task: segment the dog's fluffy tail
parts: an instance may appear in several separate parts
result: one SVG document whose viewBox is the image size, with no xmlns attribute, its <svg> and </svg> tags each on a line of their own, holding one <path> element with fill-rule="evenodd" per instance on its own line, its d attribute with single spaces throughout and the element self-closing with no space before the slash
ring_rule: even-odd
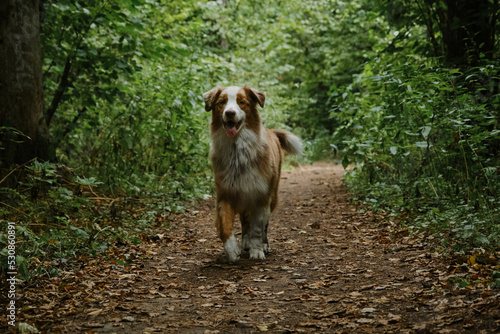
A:
<svg viewBox="0 0 500 334">
<path fill-rule="evenodd" d="M 303 145 L 300 139 L 296 136 L 289 132 L 285 130 L 273 130 L 274 134 L 275 133 L 279 140 L 281 146 L 285 151 L 288 154 L 298 155 L 302 155 L 303 153 Z"/>
</svg>

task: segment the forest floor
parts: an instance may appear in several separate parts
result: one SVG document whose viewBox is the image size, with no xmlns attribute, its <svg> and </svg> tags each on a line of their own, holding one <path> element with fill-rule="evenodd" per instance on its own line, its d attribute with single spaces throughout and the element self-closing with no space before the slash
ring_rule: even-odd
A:
<svg viewBox="0 0 500 334">
<path fill-rule="evenodd" d="M 173 217 L 169 228 L 159 226 L 152 235 L 144 236 L 142 244 L 116 247 L 113 251 L 116 259 L 122 258 L 127 262 L 122 266 L 108 254 L 77 262 L 61 271 L 61 275 L 54 278 L 39 279 L 31 286 L 23 288 L 18 321 L 33 325 L 42 332 L 89 333 L 256 333 L 260 332 L 283 333 L 307 332 L 344 333 L 489 333 L 500 332 L 500 291 L 482 282 L 483 269 L 499 263 L 491 256 L 482 264 L 479 256 L 461 261 L 436 251 L 437 238 L 409 234 L 386 215 L 374 213 L 365 207 L 349 203 L 347 193 L 341 181 L 344 172 L 341 166 L 324 162 L 300 167 L 282 174 L 279 208 L 272 214 L 269 233 L 271 252 L 265 260 L 249 260 L 246 253 L 236 265 L 228 263 L 213 226 L 214 203 L 212 199 L 197 204 L 182 214 Z"/>
</svg>

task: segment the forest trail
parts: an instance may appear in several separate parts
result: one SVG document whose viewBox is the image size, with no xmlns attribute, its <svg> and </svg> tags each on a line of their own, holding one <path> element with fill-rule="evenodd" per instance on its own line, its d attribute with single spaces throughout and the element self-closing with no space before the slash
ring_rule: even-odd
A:
<svg viewBox="0 0 500 334">
<path fill-rule="evenodd" d="M 346 191 L 341 181 L 344 171 L 340 165 L 317 163 L 282 173 L 279 208 L 272 214 L 269 235 L 271 252 L 264 261 L 250 261 L 246 252 L 238 264 L 228 264 L 213 226 L 213 199 L 199 203 L 196 207 L 174 218 L 170 228 L 160 228 L 138 245 L 127 245 L 115 250 L 116 256 L 127 258 L 127 264 L 123 266 L 103 257 L 76 264 L 72 270 L 63 271 L 61 276 L 43 281 L 24 291 L 22 321 L 36 325 L 42 332 L 91 333 L 253 333 L 257 332 L 288 333 L 302 332 L 351 333 L 489 333 L 499 332 L 500 318 L 499 291 L 484 287 L 454 289 L 448 278 L 471 273 L 472 267 L 456 264 L 433 252 L 432 241 L 421 236 L 409 236 L 387 217 L 372 212 L 361 206 L 349 204 Z"/>
</svg>

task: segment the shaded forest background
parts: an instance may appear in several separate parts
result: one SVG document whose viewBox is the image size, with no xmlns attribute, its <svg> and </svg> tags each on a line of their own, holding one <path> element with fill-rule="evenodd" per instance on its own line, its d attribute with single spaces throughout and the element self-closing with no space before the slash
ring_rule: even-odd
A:
<svg viewBox="0 0 500 334">
<path fill-rule="evenodd" d="M 46 261 L 66 262 L 81 253 L 104 252 L 111 244 L 128 242 L 139 243 L 146 232 L 157 224 L 169 225 L 169 215 L 183 209 L 186 202 L 211 196 L 213 181 L 208 156 L 210 115 L 204 112 L 201 94 L 216 85 L 250 85 L 267 93 L 266 107 L 261 112 L 267 126 L 289 129 L 306 141 L 306 153 L 300 164 L 323 159 L 338 159 L 345 166 L 354 165 L 345 178 L 354 199 L 390 213 L 413 232 L 434 233 L 442 239 L 442 250 L 464 252 L 476 248 L 498 251 L 500 238 L 500 161 L 498 27 L 498 0 L 377 0 L 299 0 L 263 1 L 241 0 L 200 1 L 185 0 L 165 1 L 139 0 L 44 1 L 19 13 L 31 13 L 32 31 L 39 31 L 39 49 L 30 44 L 32 69 L 40 68 L 40 80 L 34 73 L 37 109 L 21 105 L 30 103 L 8 79 L 16 69 L 16 54 L 9 51 L 6 41 L 17 33 L 12 19 L 15 5 L 23 2 L 12 0 L 0 6 L 2 38 L 0 113 L 1 160 L 0 201 L 1 272 L 6 270 L 7 221 L 16 221 L 18 234 L 17 262 L 23 279 L 42 274 L 57 275 L 57 269 Z"/>
</svg>

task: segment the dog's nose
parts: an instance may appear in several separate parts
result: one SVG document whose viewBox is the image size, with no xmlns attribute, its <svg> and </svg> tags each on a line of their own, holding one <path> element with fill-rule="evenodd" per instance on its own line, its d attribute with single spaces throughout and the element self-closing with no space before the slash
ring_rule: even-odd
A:
<svg viewBox="0 0 500 334">
<path fill-rule="evenodd" d="M 227 110 L 224 112 L 227 118 L 231 118 L 230 119 L 235 117 L 236 115 L 236 111 L 230 109 L 228 110 Z"/>
</svg>

